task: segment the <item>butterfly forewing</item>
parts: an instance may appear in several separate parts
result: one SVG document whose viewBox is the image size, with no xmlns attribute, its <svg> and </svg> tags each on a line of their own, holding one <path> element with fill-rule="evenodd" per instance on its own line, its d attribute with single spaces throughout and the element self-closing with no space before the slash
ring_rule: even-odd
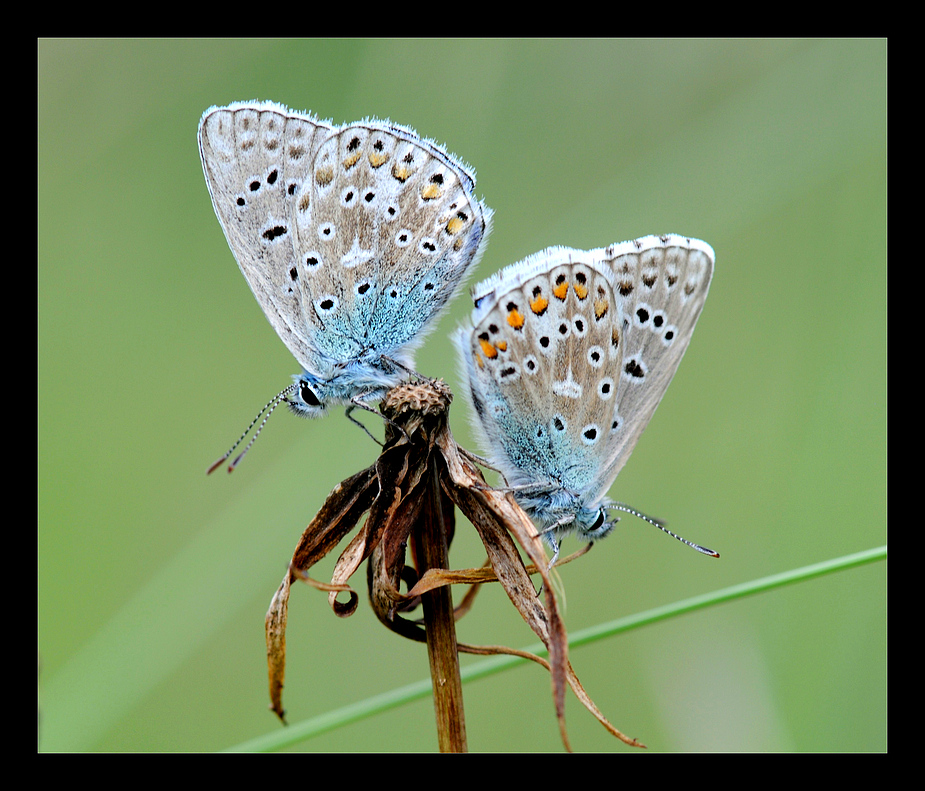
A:
<svg viewBox="0 0 925 791">
<path fill-rule="evenodd" d="M 213 108 L 204 115 L 199 127 L 199 147 L 205 175 L 215 211 L 240 268 L 269 321 L 299 363 L 309 370 L 317 350 L 303 321 L 302 293 L 297 283 L 297 264 L 294 245 L 293 210 L 294 196 L 310 173 L 314 154 L 331 132 L 331 127 L 309 116 L 287 114 L 278 104 L 266 103 Z"/>
<path fill-rule="evenodd" d="M 469 372 L 476 409 L 480 411 L 484 436 L 507 475 L 508 469 L 519 484 L 554 484 L 578 492 L 592 485 L 605 463 L 620 370 L 622 313 L 612 290 L 609 273 L 596 262 L 592 254 L 557 247 L 539 254 L 505 272 L 483 306 L 483 313 L 470 337 L 471 362 Z"/>
<path fill-rule="evenodd" d="M 612 269 L 615 294 L 621 305 L 624 318 L 624 351 L 617 394 L 615 418 L 618 425 L 611 438 L 607 469 L 603 472 L 597 492 L 601 495 L 608 490 L 625 463 L 660 402 L 684 355 L 707 295 L 713 271 L 714 254 L 712 248 L 704 242 L 679 236 L 653 236 L 612 246 L 602 251 L 607 264 Z"/>
</svg>

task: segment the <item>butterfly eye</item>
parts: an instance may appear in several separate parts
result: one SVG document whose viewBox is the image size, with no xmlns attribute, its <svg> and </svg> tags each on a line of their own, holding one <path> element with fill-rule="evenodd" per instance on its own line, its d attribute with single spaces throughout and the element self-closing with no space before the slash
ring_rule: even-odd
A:
<svg viewBox="0 0 925 791">
<path fill-rule="evenodd" d="M 604 509 L 601 509 L 596 520 L 592 526 L 591 531 L 596 531 L 604 525 L 606 517 Z"/>
<path fill-rule="evenodd" d="M 314 407 L 321 407 L 322 405 L 320 401 L 312 390 L 305 382 L 300 382 L 300 398 L 308 405 Z"/>
</svg>

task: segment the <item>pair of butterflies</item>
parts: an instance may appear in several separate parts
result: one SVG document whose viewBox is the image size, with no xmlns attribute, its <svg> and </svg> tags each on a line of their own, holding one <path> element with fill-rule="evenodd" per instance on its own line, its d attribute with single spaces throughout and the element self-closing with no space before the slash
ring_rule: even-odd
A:
<svg viewBox="0 0 925 791">
<path fill-rule="evenodd" d="M 302 416 L 316 417 L 334 405 L 366 409 L 406 377 L 413 365 L 412 352 L 481 257 L 491 226 L 492 211 L 474 197 L 474 174 L 436 144 L 403 127 L 371 120 L 337 127 L 272 103 L 238 103 L 206 111 L 199 126 L 199 148 L 213 205 L 234 256 L 268 320 L 304 370 L 254 420 L 265 419 L 280 402 Z M 708 292 L 715 257 L 709 244 L 672 234 L 653 236 L 589 251 L 552 247 L 510 266 L 475 287 L 471 326 L 455 333 L 476 428 L 490 462 L 503 473 L 517 499 L 558 555 L 559 540 L 570 533 L 591 541 L 609 534 L 617 520 L 612 511 L 637 512 L 605 496 L 659 403 L 683 356 Z"/>
</svg>

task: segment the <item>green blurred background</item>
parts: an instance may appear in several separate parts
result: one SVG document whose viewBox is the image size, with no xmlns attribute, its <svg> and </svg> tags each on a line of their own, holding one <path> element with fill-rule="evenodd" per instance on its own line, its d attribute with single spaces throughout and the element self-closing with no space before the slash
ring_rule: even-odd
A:
<svg viewBox="0 0 925 791">
<path fill-rule="evenodd" d="M 298 368 L 263 316 L 227 248 L 202 176 L 195 131 L 204 109 L 237 100 L 269 99 L 340 122 L 386 116 L 444 144 L 478 171 L 477 193 L 495 210 L 494 230 L 476 280 L 552 243 L 588 248 L 652 233 L 675 232 L 705 238 L 718 253 L 713 286 L 685 362 L 611 495 L 667 520 L 680 534 L 722 552 L 719 562 L 703 557 L 630 517 L 587 556 L 561 571 L 570 631 L 704 592 L 886 543 L 886 43 L 881 40 L 564 41 L 44 40 L 39 42 L 39 654 L 40 748 L 44 750 L 182 751 L 223 749 L 280 728 L 268 709 L 263 617 L 301 531 L 335 483 L 372 462 L 377 448 L 338 413 L 322 421 L 301 421 L 280 409 L 235 475 L 204 472 Z M 571 659 L 590 696 L 616 725 L 657 751 L 877 751 L 886 750 L 886 569 L 879 563 L 680 618 L 574 651 Z M 364 601 L 354 618 L 336 619 L 324 595 L 300 585 L 291 599 L 285 703 L 293 723 L 427 676 L 426 650 L 382 629 Z M 467 737 L 472 751 L 561 751 L 547 675 L 532 665 L 466 686 Z M 426 699 L 303 743 L 308 751 L 428 751 L 436 749 L 431 702 Z M 497 586 L 490 586 L 460 625 L 461 640 L 521 647 L 536 641 Z M 469 309 L 462 295 L 417 355 L 418 370 L 459 382 L 448 334 Z M 567 725 L 578 751 L 626 751 L 569 694 Z M 473 530 L 463 523 L 450 559 L 456 567 L 479 565 L 485 559 Z M 459 442 L 472 448 L 465 403 L 458 398 L 451 418 Z"/>
</svg>

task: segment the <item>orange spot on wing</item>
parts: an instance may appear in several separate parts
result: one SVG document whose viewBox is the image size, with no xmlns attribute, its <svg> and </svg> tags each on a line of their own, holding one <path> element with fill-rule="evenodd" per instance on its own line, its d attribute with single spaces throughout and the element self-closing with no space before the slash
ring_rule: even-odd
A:
<svg viewBox="0 0 925 791">
<path fill-rule="evenodd" d="M 464 220 L 457 215 L 452 218 L 446 225 L 446 232 L 451 235 L 454 235 L 460 231 L 464 226 Z"/>
<path fill-rule="evenodd" d="M 483 353 L 487 358 L 492 359 L 496 358 L 498 355 L 498 350 L 488 341 L 483 339 L 479 339 L 479 343 L 481 347 Z"/>
<path fill-rule="evenodd" d="M 438 185 L 434 184 L 428 184 L 422 191 L 421 195 L 424 200 L 431 200 L 440 197 L 441 191 Z"/>
<path fill-rule="evenodd" d="M 376 151 L 371 151 L 368 156 L 369 163 L 374 169 L 380 167 L 388 161 L 390 155 Z"/>
</svg>

